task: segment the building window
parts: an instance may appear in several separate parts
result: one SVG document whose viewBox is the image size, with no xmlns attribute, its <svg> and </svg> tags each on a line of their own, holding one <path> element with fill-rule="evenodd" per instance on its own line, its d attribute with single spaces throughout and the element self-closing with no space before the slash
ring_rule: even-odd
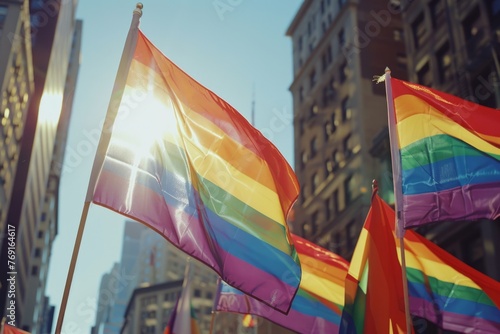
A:
<svg viewBox="0 0 500 334">
<path fill-rule="evenodd" d="M 350 221 L 347 225 L 347 229 L 346 227 L 347 233 L 347 247 L 349 251 L 353 250 L 353 249 L 356 244 L 358 236 L 357 230 L 356 226 L 355 221 Z"/>
<path fill-rule="evenodd" d="M 300 119 L 299 122 L 299 132 L 301 135 L 304 134 L 305 128 L 305 121 L 302 119 Z"/>
<path fill-rule="evenodd" d="M 424 17 L 424 13 L 421 13 L 415 20 L 412 24 L 412 30 L 414 42 L 414 46 L 416 50 L 417 49 L 423 45 L 427 36 L 427 30 L 425 24 Z"/>
<path fill-rule="evenodd" d="M 311 228 L 307 223 L 303 223 L 305 224 L 302 224 L 302 235 L 305 237 L 309 237 L 310 235 Z"/>
<path fill-rule="evenodd" d="M 353 188 L 354 182 L 354 178 L 351 174 L 351 176 L 348 176 L 344 181 L 345 202 L 346 206 L 347 205 L 353 200 L 354 196 Z"/>
<path fill-rule="evenodd" d="M 311 179 L 312 183 L 312 192 L 315 193 L 317 189 L 320 184 L 320 178 L 318 173 L 314 173 Z"/>
<path fill-rule="evenodd" d="M 41 249 L 37 247 L 38 248 L 35 248 L 34 252 L 34 256 L 35 258 L 39 258 L 41 255 Z"/>
<path fill-rule="evenodd" d="M 311 105 L 310 112 L 310 117 L 314 117 L 318 113 L 319 109 L 317 105 L 317 104 L 313 103 L 315 104 Z"/>
<path fill-rule="evenodd" d="M 345 33 L 344 29 L 341 29 L 338 34 L 338 39 L 339 47 L 342 48 L 345 44 Z"/>
<path fill-rule="evenodd" d="M 327 141 L 329 137 L 330 137 L 333 132 L 332 131 L 332 127 L 331 122 L 327 121 L 325 124 L 324 129 L 324 133 L 325 141 Z"/>
<path fill-rule="evenodd" d="M 304 100 L 304 88 L 301 86 L 299 89 L 298 96 L 299 94 L 299 102 L 301 102 L 301 104 Z"/>
<path fill-rule="evenodd" d="M 338 5 L 340 10 L 342 7 L 343 7 L 346 2 L 346 0 L 338 0 Z"/>
<path fill-rule="evenodd" d="M 430 70 L 429 63 L 427 62 L 417 71 L 418 83 L 425 86 L 430 87 L 432 86 L 432 74 Z"/>
<path fill-rule="evenodd" d="M 340 83 L 344 83 L 347 78 L 347 63 L 345 60 L 341 65 L 339 69 L 339 77 Z"/>
<path fill-rule="evenodd" d="M 315 85 L 317 80 L 316 72 L 315 70 L 311 70 L 313 71 L 311 72 L 309 77 L 310 81 L 310 85 L 311 89 Z"/>
<path fill-rule="evenodd" d="M 6 5 L 0 5 L 0 30 L 3 27 L 5 19 L 6 18 L 8 9 Z"/>
<path fill-rule="evenodd" d="M 303 151 L 301 155 L 301 165 L 302 169 L 304 169 L 308 160 L 308 155 L 306 151 Z"/>
<path fill-rule="evenodd" d="M 32 266 L 31 275 L 36 276 L 38 275 L 39 271 L 39 270 L 38 266 Z"/>
<path fill-rule="evenodd" d="M 311 234 L 313 235 L 317 232 L 318 222 L 318 213 L 317 211 L 313 213 L 311 217 Z"/>
<path fill-rule="evenodd" d="M 326 175 L 327 175 L 332 172 L 333 172 L 334 163 L 333 162 L 331 159 L 327 159 L 325 163 L 325 167 Z"/>
<path fill-rule="evenodd" d="M 449 45 L 448 43 L 445 43 L 438 51 L 436 55 L 438 68 L 438 72 L 440 83 L 443 84 L 452 81 L 451 59 L 451 55 Z"/>
<path fill-rule="evenodd" d="M 322 56 L 322 67 L 323 71 L 326 70 L 333 60 L 332 51 L 331 47 L 332 46 L 328 45 Z"/>
<path fill-rule="evenodd" d="M 201 290 L 199 289 L 195 289 L 194 292 L 194 297 L 199 297 L 197 298 L 201 297 Z"/>
<path fill-rule="evenodd" d="M 342 121 L 345 122 L 351 119 L 352 117 L 352 113 L 351 108 L 348 107 L 349 97 L 347 97 L 343 99 L 341 103 Z"/>
<path fill-rule="evenodd" d="M 334 169 L 334 171 L 343 160 L 342 157 L 342 153 L 340 151 L 336 150 L 335 150 L 333 154 L 334 162 L 335 162 Z"/>
<path fill-rule="evenodd" d="M 206 299 L 207 299 L 211 300 L 213 297 L 213 293 L 211 291 L 207 291 L 206 294 Z"/>
<path fill-rule="evenodd" d="M 475 55 L 477 50 L 481 43 L 484 33 L 482 26 L 480 11 L 477 6 L 474 10 L 473 9 L 464 21 L 463 20 L 462 26 L 467 47 L 468 52 L 471 57 Z"/>
<path fill-rule="evenodd" d="M 352 149 L 352 135 L 350 134 L 344 139 L 343 143 L 343 147 L 344 155 L 345 159 L 346 159 L 350 158 L 353 152 Z"/>
<path fill-rule="evenodd" d="M 310 145 L 311 157 L 313 157 L 317 154 L 318 150 L 318 142 L 317 137 L 314 137 L 311 141 Z"/>
<path fill-rule="evenodd" d="M 342 238 L 340 233 L 336 233 L 333 237 L 331 248 L 334 253 L 338 255 L 342 255 Z"/>
<path fill-rule="evenodd" d="M 298 41 L 298 50 L 301 51 L 302 51 L 303 47 L 303 37 L 301 36 L 299 36 Z"/>
<path fill-rule="evenodd" d="M 444 9 L 444 4 L 443 0 L 432 0 L 429 4 L 429 9 L 430 11 L 432 24 L 433 28 L 437 28 L 443 22 L 445 22 L 446 18 L 444 17 L 445 13 Z"/>
</svg>

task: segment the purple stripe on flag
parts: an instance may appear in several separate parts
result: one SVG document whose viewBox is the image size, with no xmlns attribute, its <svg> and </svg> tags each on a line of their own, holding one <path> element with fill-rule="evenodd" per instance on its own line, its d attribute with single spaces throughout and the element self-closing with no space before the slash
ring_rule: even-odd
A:
<svg viewBox="0 0 500 334">
<path fill-rule="evenodd" d="M 448 312 L 442 312 L 433 305 L 433 303 L 424 299 L 410 296 L 410 312 L 411 314 L 425 319 L 435 324 L 444 329 L 449 330 L 466 333 L 500 333 L 500 323 L 487 320 L 483 318 Z"/>
<path fill-rule="evenodd" d="M 407 195 L 403 196 L 403 221 L 405 221 L 405 228 L 409 228 L 422 225 L 433 222 L 437 222 L 453 220 L 468 220 L 489 219 L 494 220 L 500 217 L 500 183 L 489 183 L 487 184 L 475 184 L 438 192 L 414 195 Z"/>
<path fill-rule="evenodd" d="M 293 330 L 300 333 L 338 333 L 339 326 L 331 322 L 319 317 L 315 317 L 299 312 L 292 307 L 287 315 L 279 312 L 263 304 L 256 302 L 250 298 L 243 294 L 226 293 L 222 292 L 215 298 L 218 300 L 217 309 L 219 311 L 235 312 L 243 314 L 251 314 L 263 317 L 279 325 Z"/>
<path fill-rule="evenodd" d="M 237 257 L 223 249 L 216 242 L 210 243 L 202 227 L 203 223 L 197 217 L 188 214 L 184 211 L 168 205 L 160 194 L 138 183 L 134 184 L 134 190 L 131 194 L 131 198 L 127 197 L 129 184 L 118 175 L 103 168 L 101 172 L 101 180 L 95 190 L 94 195 L 94 203 L 104 206 L 140 221 L 154 229 L 164 236 L 177 247 L 213 268 L 222 277 L 222 268 L 236 268 L 230 271 L 231 276 L 223 278 L 230 284 L 237 282 L 243 283 L 233 287 L 251 292 L 255 297 L 266 303 L 274 302 L 280 309 L 287 310 L 289 305 L 289 296 L 294 296 L 295 288 L 287 284 L 285 276 L 279 284 L 275 284 L 276 280 L 271 274 L 264 271 Z M 183 228 L 177 233 L 179 226 L 178 222 L 183 222 Z M 149 224 L 145 222 L 161 221 L 161 224 Z M 257 281 L 267 282 L 255 287 Z M 214 258 L 212 254 L 220 254 L 219 258 Z M 112 195 L 108 192 L 112 189 Z M 224 269 L 225 274 L 229 271 Z"/>
</svg>

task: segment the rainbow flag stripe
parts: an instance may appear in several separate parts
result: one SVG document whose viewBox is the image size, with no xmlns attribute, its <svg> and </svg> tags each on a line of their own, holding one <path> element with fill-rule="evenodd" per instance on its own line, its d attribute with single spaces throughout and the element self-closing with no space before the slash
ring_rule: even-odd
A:
<svg viewBox="0 0 500 334">
<path fill-rule="evenodd" d="M 405 228 L 417 226 L 432 222 L 465 220 L 496 219 L 500 217 L 500 134 L 498 130 L 500 123 L 500 111 L 472 103 L 430 88 L 391 78 L 391 82 L 398 135 L 398 144 L 400 155 L 402 190 L 402 203 L 398 203 L 398 209 L 402 213 L 401 220 Z"/>
<path fill-rule="evenodd" d="M 293 301 L 288 315 L 275 311 L 257 300 L 228 285 L 221 280 L 215 300 L 215 311 L 233 312 L 261 316 L 282 326 L 299 333 L 337 333 L 339 329 L 341 311 L 343 306 L 344 292 L 344 280 L 347 272 L 348 262 L 336 255 L 298 236 L 292 235 L 302 266 L 302 281 L 296 296 Z"/>
<path fill-rule="evenodd" d="M 352 259 L 346 279 L 345 288 L 345 304 L 342 315 L 340 333 L 346 334 L 377 333 L 406 333 L 407 326 L 403 300 L 404 300 L 401 266 L 396 251 L 396 241 L 391 230 L 389 217 L 383 202 L 379 197 L 375 195 L 353 254 Z"/>
<path fill-rule="evenodd" d="M 229 284 L 284 312 L 288 310 L 299 285 L 301 272 L 296 251 L 291 243 L 285 217 L 298 195 L 299 187 L 295 174 L 279 151 L 226 102 L 191 78 L 168 59 L 139 31 L 137 43 L 116 117 L 111 130 L 111 137 L 94 191 L 93 202 L 139 221 L 155 230 L 180 249 L 214 269 Z"/>
<path fill-rule="evenodd" d="M 467 265 L 417 233 L 411 230 L 407 230 L 404 237 L 405 254 L 411 314 L 429 320 L 445 330 L 467 333 L 500 333 L 500 283 Z M 379 199 L 389 220 L 390 228 L 394 229 L 395 215 L 393 210 L 386 203 Z M 398 251 L 399 255 L 399 244 L 397 244 Z"/>
</svg>

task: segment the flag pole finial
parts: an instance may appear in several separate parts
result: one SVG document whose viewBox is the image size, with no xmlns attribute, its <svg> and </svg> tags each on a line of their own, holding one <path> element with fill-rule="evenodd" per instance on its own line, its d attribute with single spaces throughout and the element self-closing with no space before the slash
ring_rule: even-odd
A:
<svg viewBox="0 0 500 334">
<path fill-rule="evenodd" d="M 139 14 L 137 15 L 142 16 L 143 3 L 139 2 L 136 5 L 136 7 L 134 11 L 134 14 Z"/>
<path fill-rule="evenodd" d="M 378 183 L 376 179 L 373 179 L 372 182 L 372 202 L 373 200 L 373 199 L 378 192 Z"/>
<path fill-rule="evenodd" d="M 391 71 L 389 67 L 387 66 L 386 65 L 385 72 L 386 73 L 390 73 Z"/>
</svg>

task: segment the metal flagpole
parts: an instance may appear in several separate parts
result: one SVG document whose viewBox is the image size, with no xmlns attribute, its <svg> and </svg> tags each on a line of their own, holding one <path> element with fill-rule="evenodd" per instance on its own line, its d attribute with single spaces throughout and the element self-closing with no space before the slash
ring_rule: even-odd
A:
<svg viewBox="0 0 500 334">
<path fill-rule="evenodd" d="M 70 290 L 84 229 L 98 174 L 103 161 L 110 138 L 112 126 L 117 113 L 118 107 L 122 97 L 130 65 L 134 52 L 137 41 L 139 23 L 143 7 L 142 3 L 137 3 L 125 44 L 114 85 L 103 129 L 101 135 L 89 182 L 87 193 L 82 212 L 78 231 L 74 247 L 63 294 L 55 331 L 58 334 L 62 332 L 62 326 Z"/>
<path fill-rule="evenodd" d="M 398 204 L 402 203 L 401 167 L 399 156 L 397 131 L 391 82 L 391 70 L 386 66 L 385 73 L 385 83 L 388 112 L 388 124 L 390 140 L 391 158 L 393 173 L 396 221 L 395 224 L 396 234 L 399 240 L 401 261 L 404 300 L 406 321 L 407 325 L 407 333 L 410 334 L 412 331 L 412 323 L 409 308 L 408 285 L 407 281 L 405 256 L 404 247 L 404 229 L 400 222 L 401 214 L 398 207 Z"/>
</svg>

